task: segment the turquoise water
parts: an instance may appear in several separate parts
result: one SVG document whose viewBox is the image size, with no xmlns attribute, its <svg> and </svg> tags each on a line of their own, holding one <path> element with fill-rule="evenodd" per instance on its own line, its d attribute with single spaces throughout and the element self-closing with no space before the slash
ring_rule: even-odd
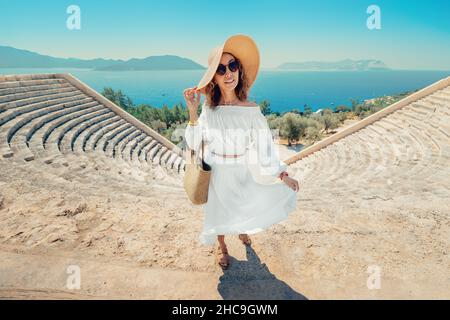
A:
<svg viewBox="0 0 450 320">
<path fill-rule="evenodd" d="M 259 102 L 265 99 L 270 101 L 272 110 L 280 112 L 297 108 L 302 111 L 304 104 L 310 105 L 313 110 L 326 107 L 332 107 L 342 104 L 351 106 L 350 98 L 362 100 L 380 96 L 393 94 L 422 88 L 450 75 L 450 71 L 394 71 L 314 72 L 282 71 L 260 70 L 257 80 L 251 90 L 249 99 Z M 93 71 L 85 69 L 0 69 L 0 74 L 55 73 L 71 73 L 94 89 L 101 92 L 105 86 L 120 90 L 131 98 L 135 104 L 144 103 L 159 107 L 165 104 L 171 106 L 184 101 L 182 93 L 185 88 L 195 86 L 203 74 L 204 70 L 168 71 L 127 71 L 121 72 L 99 71 Z"/>
</svg>

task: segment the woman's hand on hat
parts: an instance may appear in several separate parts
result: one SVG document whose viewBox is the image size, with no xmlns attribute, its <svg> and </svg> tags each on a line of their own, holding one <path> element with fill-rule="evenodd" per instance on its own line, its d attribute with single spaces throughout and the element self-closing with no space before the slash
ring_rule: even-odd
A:
<svg viewBox="0 0 450 320">
<path fill-rule="evenodd" d="M 198 89 L 197 91 L 197 86 L 193 87 L 195 88 L 188 88 L 184 90 L 184 96 L 187 106 L 188 107 L 190 111 L 194 111 L 196 112 L 199 106 L 201 93 Z"/>
</svg>

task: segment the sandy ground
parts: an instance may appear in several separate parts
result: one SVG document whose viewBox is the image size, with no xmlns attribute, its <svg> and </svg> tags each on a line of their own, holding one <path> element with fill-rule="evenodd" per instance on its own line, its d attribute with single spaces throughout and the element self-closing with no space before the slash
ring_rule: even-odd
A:
<svg viewBox="0 0 450 320">
<path fill-rule="evenodd" d="M 1 161 L 0 192 L 0 298 L 50 298 L 73 299 L 106 298 L 193 299 L 309 299 L 450 298 L 450 276 L 448 199 L 440 197 L 439 193 L 429 196 L 425 192 L 419 202 L 401 195 L 389 198 L 332 192 L 321 194 L 303 187 L 298 195 L 298 208 L 288 219 L 252 237 L 253 245 L 247 248 L 235 237 L 226 237 L 232 259 L 230 269 L 223 271 L 214 264 L 213 247 L 201 245 L 198 240 L 202 222 L 202 207 L 192 205 L 184 193 L 179 179 L 168 177 L 156 169 L 138 169 L 122 170 L 123 163 L 112 159 L 110 168 L 88 162 L 83 166 L 75 158 L 66 165 L 17 162 L 10 159 Z M 68 268 L 73 265 L 78 266 L 81 273 L 80 289 L 70 289 L 67 284 L 69 277 Z M 372 281 L 379 270 L 380 282 Z M 336 205 L 335 199 L 345 199 Z"/>
</svg>

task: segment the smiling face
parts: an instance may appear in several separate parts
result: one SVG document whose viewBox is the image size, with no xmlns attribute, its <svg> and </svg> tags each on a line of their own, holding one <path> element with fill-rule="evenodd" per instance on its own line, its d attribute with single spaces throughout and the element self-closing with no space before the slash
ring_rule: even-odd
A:
<svg viewBox="0 0 450 320">
<path fill-rule="evenodd" d="M 223 75 L 221 75 L 216 72 L 213 78 L 206 87 L 202 90 L 206 97 L 206 102 L 210 107 L 214 107 L 220 104 L 224 96 L 227 101 L 234 101 L 236 97 L 241 101 L 246 101 L 248 96 L 249 84 L 245 72 L 245 67 L 238 59 L 228 52 L 223 52 L 221 57 L 220 64 L 227 66 Z M 235 71 L 231 71 L 229 67 L 229 63 L 234 61 L 238 62 L 238 67 Z"/>
<path fill-rule="evenodd" d="M 226 68 L 226 72 L 224 75 L 220 75 L 216 73 L 214 76 L 214 80 L 221 90 L 223 92 L 229 92 L 234 90 L 238 84 L 239 82 L 239 69 L 238 69 L 234 72 L 230 71 L 229 67 Z M 220 62 L 223 65 L 228 66 L 229 63 L 235 60 L 234 56 L 228 53 L 223 53 Z"/>
</svg>

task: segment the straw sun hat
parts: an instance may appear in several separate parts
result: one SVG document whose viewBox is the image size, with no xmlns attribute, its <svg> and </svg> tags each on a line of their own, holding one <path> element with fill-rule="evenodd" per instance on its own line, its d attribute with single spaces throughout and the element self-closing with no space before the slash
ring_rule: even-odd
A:
<svg viewBox="0 0 450 320">
<path fill-rule="evenodd" d="M 197 90 L 202 91 L 210 82 L 213 78 L 220 63 L 222 53 L 227 52 L 231 54 L 238 59 L 242 65 L 250 87 L 256 79 L 260 63 L 260 57 L 258 48 L 254 40 L 248 36 L 240 34 L 229 37 L 223 44 L 222 44 L 212 49 L 208 58 L 208 68 L 197 86 Z"/>
</svg>

